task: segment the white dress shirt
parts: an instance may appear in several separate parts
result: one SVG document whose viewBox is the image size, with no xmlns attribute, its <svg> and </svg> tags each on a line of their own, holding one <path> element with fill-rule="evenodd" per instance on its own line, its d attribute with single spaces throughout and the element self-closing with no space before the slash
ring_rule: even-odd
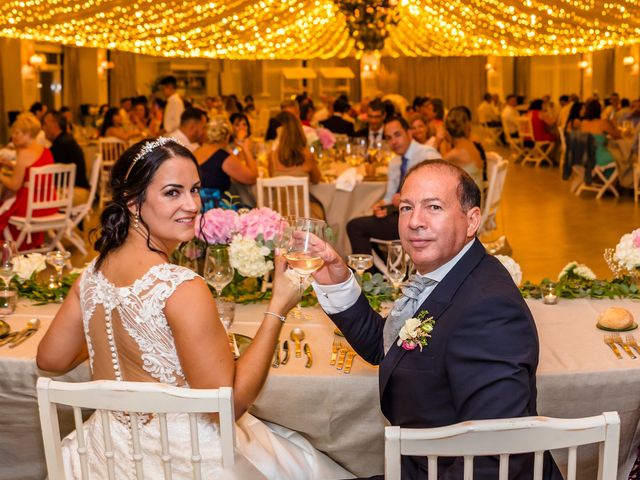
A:
<svg viewBox="0 0 640 480">
<path fill-rule="evenodd" d="M 361 288 L 352 272 L 350 276 L 345 282 L 332 285 L 324 285 L 318 284 L 314 281 L 312 285 L 317 295 L 318 301 L 323 310 L 328 314 L 334 314 L 342 312 L 348 309 L 354 305 L 359 297 L 361 292 Z M 445 277 L 477 240 L 473 239 L 464 246 L 456 256 L 435 270 L 422 275 L 437 282 L 441 282 Z M 417 306 L 420 306 L 432 292 L 437 284 L 425 287 L 418 298 Z"/>
<path fill-rule="evenodd" d="M 478 108 L 477 107 L 478 121 L 481 123 L 486 123 L 500 120 L 499 116 L 496 111 L 495 107 L 490 103 L 486 101 L 482 101 Z"/>
<path fill-rule="evenodd" d="M 185 109 L 183 101 L 177 92 L 175 92 L 167 99 L 167 103 L 164 112 L 163 126 L 166 133 L 171 134 L 179 128 L 180 124 L 180 118 Z"/>
<path fill-rule="evenodd" d="M 408 159 L 407 171 L 415 165 L 425 160 L 442 159 L 441 155 L 435 148 L 420 144 L 412 139 L 409 147 L 403 156 Z M 393 196 L 397 191 L 400 184 L 400 171 L 402 160 L 402 156 L 396 155 L 389 162 L 387 175 L 388 179 L 386 192 L 384 198 L 385 203 L 390 204 Z"/>
<path fill-rule="evenodd" d="M 383 128 L 381 127 L 378 131 L 369 130 L 368 143 L 369 146 L 375 145 L 376 142 L 381 142 L 383 139 Z"/>
<path fill-rule="evenodd" d="M 503 110 L 501 114 L 502 123 L 506 128 L 508 134 L 512 135 L 518 133 L 518 120 L 520 116 L 517 109 L 510 105 L 506 105 Z"/>
<path fill-rule="evenodd" d="M 178 129 L 173 132 L 167 135 L 168 137 L 176 139 L 180 143 L 192 152 L 193 152 L 200 147 L 199 143 L 192 143 L 188 138 L 182 131 L 181 129 Z"/>
</svg>

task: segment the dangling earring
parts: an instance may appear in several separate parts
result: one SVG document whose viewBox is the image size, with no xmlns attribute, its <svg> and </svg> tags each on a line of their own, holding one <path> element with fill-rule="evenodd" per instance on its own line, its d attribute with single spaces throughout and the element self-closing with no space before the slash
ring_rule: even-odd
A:
<svg viewBox="0 0 640 480">
<path fill-rule="evenodd" d="M 134 227 L 135 229 L 139 229 L 139 225 L 140 215 L 137 211 L 134 217 Z"/>
</svg>

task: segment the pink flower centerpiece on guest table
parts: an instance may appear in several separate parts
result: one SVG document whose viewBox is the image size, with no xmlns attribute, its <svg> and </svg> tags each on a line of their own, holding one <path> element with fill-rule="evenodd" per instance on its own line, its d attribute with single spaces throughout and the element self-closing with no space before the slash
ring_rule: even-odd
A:
<svg viewBox="0 0 640 480">
<path fill-rule="evenodd" d="M 249 212 L 239 216 L 237 224 L 239 233 L 244 237 L 254 240 L 258 240 L 259 235 L 262 235 L 262 240 L 266 242 L 272 241 L 278 232 L 281 225 L 282 219 L 281 215 L 269 208 L 263 207 L 250 210 Z"/>
<path fill-rule="evenodd" d="M 228 244 L 237 232 L 238 213 L 232 210 L 218 209 L 211 209 L 204 213 L 203 220 L 200 215 L 196 219 L 196 236 L 210 244 Z"/>
<path fill-rule="evenodd" d="M 316 131 L 319 139 L 322 146 L 324 150 L 331 149 L 335 145 L 336 139 L 333 133 L 329 130 L 325 128 L 318 128 Z"/>
</svg>

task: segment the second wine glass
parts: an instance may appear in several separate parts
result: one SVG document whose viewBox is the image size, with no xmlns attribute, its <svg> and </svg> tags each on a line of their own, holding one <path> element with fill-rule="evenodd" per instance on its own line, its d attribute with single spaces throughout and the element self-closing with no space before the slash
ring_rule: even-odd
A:
<svg viewBox="0 0 640 480">
<path fill-rule="evenodd" d="M 303 294 L 305 282 L 312 273 L 321 268 L 324 262 L 321 255 L 325 248 L 325 231 L 326 225 L 324 221 L 310 218 L 298 218 L 292 227 L 289 242 L 285 256 L 289 265 L 298 275 L 300 279 L 300 294 Z"/>
<path fill-rule="evenodd" d="M 387 259 L 387 276 L 393 286 L 395 291 L 398 291 L 407 273 L 407 266 L 406 255 L 400 241 L 394 241 L 389 244 Z"/>
<path fill-rule="evenodd" d="M 220 318 L 226 329 L 230 327 L 233 321 L 233 317 L 235 306 L 234 302 L 225 301 L 222 297 L 222 290 L 233 280 L 234 270 L 230 263 L 229 255 L 229 251 L 227 246 L 216 245 L 207 247 L 203 275 L 208 284 L 212 286 L 215 290 L 217 295 L 216 301 Z"/>
</svg>

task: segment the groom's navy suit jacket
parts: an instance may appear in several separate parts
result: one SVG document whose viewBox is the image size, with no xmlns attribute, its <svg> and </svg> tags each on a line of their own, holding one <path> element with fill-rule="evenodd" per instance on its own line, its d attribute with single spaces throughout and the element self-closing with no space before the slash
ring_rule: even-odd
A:
<svg viewBox="0 0 640 480">
<path fill-rule="evenodd" d="M 518 417 L 536 415 L 536 372 L 539 350 L 537 331 L 531 314 L 509 274 L 496 258 L 487 255 L 481 242 L 477 240 L 435 288 L 419 309 L 435 319 L 434 329 L 426 347 L 408 351 L 394 344 L 385 356 L 383 346 L 383 318 L 372 310 L 363 294 L 350 309 L 330 316 L 353 347 L 367 362 L 379 365 L 379 387 L 382 412 L 392 425 L 411 428 L 427 428 L 444 426 L 468 420 Z M 520 480 L 533 478 L 533 455 L 511 456 L 509 478 Z M 477 457 L 474 462 L 474 480 L 495 480 L 498 476 L 498 457 Z M 403 457 L 402 478 L 415 480 L 427 477 L 427 463 L 425 457 Z M 463 459 L 443 458 L 438 461 L 438 479 L 443 480 L 462 479 Z M 548 454 L 545 463 L 545 479 L 562 479 Z"/>
</svg>

